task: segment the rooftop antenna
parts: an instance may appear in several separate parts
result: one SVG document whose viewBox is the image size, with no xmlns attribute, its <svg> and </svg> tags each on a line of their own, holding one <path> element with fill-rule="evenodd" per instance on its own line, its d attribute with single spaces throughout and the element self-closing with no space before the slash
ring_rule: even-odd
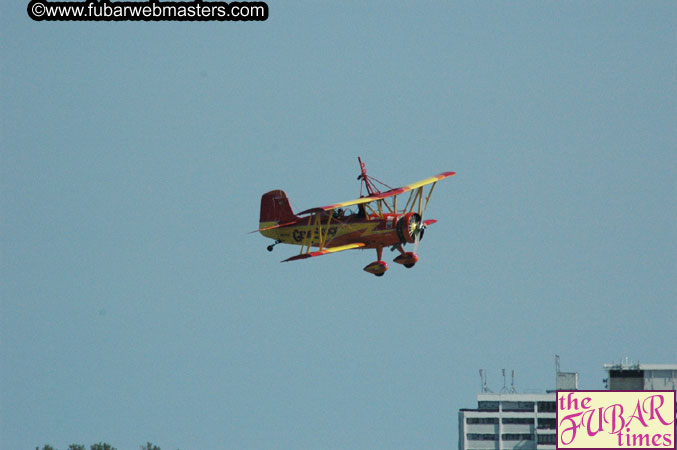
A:
<svg viewBox="0 0 677 450">
<path fill-rule="evenodd" d="M 561 373 L 560 372 L 560 359 L 559 355 L 555 355 L 556 373 L 557 374 Z"/>
<path fill-rule="evenodd" d="M 515 376 L 515 372 L 513 369 L 512 371 L 511 386 L 510 393 L 516 393 L 516 391 L 514 385 Z"/>
<path fill-rule="evenodd" d="M 493 392 L 488 388 L 487 384 L 487 380 L 486 373 L 483 369 L 479 369 L 479 372 L 481 380 L 481 391 L 482 393 Z"/>
<path fill-rule="evenodd" d="M 501 393 L 508 392 L 508 390 L 506 386 L 506 370 L 504 369 L 502 369 L 503 381 L 503 388 L 501 389 Z"/>
</svg>

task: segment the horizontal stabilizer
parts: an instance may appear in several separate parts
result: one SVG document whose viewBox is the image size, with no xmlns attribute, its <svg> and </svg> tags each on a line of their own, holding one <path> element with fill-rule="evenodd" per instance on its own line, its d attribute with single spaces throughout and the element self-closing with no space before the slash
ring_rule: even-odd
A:
<svg viewBox="0 0 677 450">
<path fill-rule="evenodd" d="M 251 234 L 266 231 L 278 228 L 295 224 L 298 221 L 294 221 L 285 223 L 277 224 L 257 229 L 250 232 L 248 233 Z"/>
</svg>

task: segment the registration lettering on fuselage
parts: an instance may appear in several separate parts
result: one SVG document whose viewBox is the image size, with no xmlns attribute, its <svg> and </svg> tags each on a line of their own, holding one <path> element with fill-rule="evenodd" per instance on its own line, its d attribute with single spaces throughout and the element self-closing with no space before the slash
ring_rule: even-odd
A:
<svg viewBox="0 0 677 450">
<path fill-rule="evenodd" d="M 301 242 L 309 237 L 312 232 L 313 239 L 320 239 L 321 230 L 317 228 L 313 230 L 303 230 L 295 229 L 293 232 L 293 237 L 296 242 Z M 328 237 L 332 237 L 332 238 L 336 235 L 337 231 L 337 227 L 335 226 L 333 227 L 329 227 L 326 232 Z"/>
</svg>

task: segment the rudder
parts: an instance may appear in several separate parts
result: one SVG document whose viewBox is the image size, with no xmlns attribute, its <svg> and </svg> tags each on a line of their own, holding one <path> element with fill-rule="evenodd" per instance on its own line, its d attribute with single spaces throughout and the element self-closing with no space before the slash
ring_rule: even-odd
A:
<svg viewBox="0 0 677 450">
<path fill-rule="evenodd" d="M 291 222 L 297 219 L 292 210 L 289 200 L 284 191 L 280 190 L 273 190 L 263 195 L 261 199 L 260 218 L 260 223 L 266 223 L 273 222 L 282 223 Z"/>
</svg>

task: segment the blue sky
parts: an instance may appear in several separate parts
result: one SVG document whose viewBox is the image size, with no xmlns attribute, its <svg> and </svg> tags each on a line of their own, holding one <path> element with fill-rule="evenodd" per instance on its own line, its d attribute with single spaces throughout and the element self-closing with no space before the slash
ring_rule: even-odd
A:
<svg viewBox="0 0 677 450">
<path fill-rule="evenodd" d="M 562 356 L 562 370 L 579 371 L 581 388 L 602 389 L 603 363 L 626 357 L 648 363 L 676 363 L 677 244 L 675 2 L 271 2 L 268 21 L 243 23 L 33 23 L 21 2 L 2 4 L 0 49 L 1 329 L 0 447 L 15 448 L 107 441 L 123 450 L 151 441 L 165 449 L 244 448 L 433 449 L 457 447 L 457 410 L 475 405 L 481 367 L 495 392 L 502 387 L 501 368 L 515 369 L 517 390 L 553 388 L 555 354 Z M 359 192 L 357 155 L 366 161 L 369 173 L 395 187 L 449 169 L 458 175 L 438 184 L 426 216 L 437 219 L 420 246 L 421 261 L 410 271 L 394 264 L 383 279 L 361 271 L 376 255 L 370 251 L 355 251 L 294 263 L 278 263 L 299 250 L 281 245 L 268 254 L 268 240 L 249 232 L 257 227 L 261 193 L 284 188 L 296 210 L 354 198 Z"/>
</svg>

